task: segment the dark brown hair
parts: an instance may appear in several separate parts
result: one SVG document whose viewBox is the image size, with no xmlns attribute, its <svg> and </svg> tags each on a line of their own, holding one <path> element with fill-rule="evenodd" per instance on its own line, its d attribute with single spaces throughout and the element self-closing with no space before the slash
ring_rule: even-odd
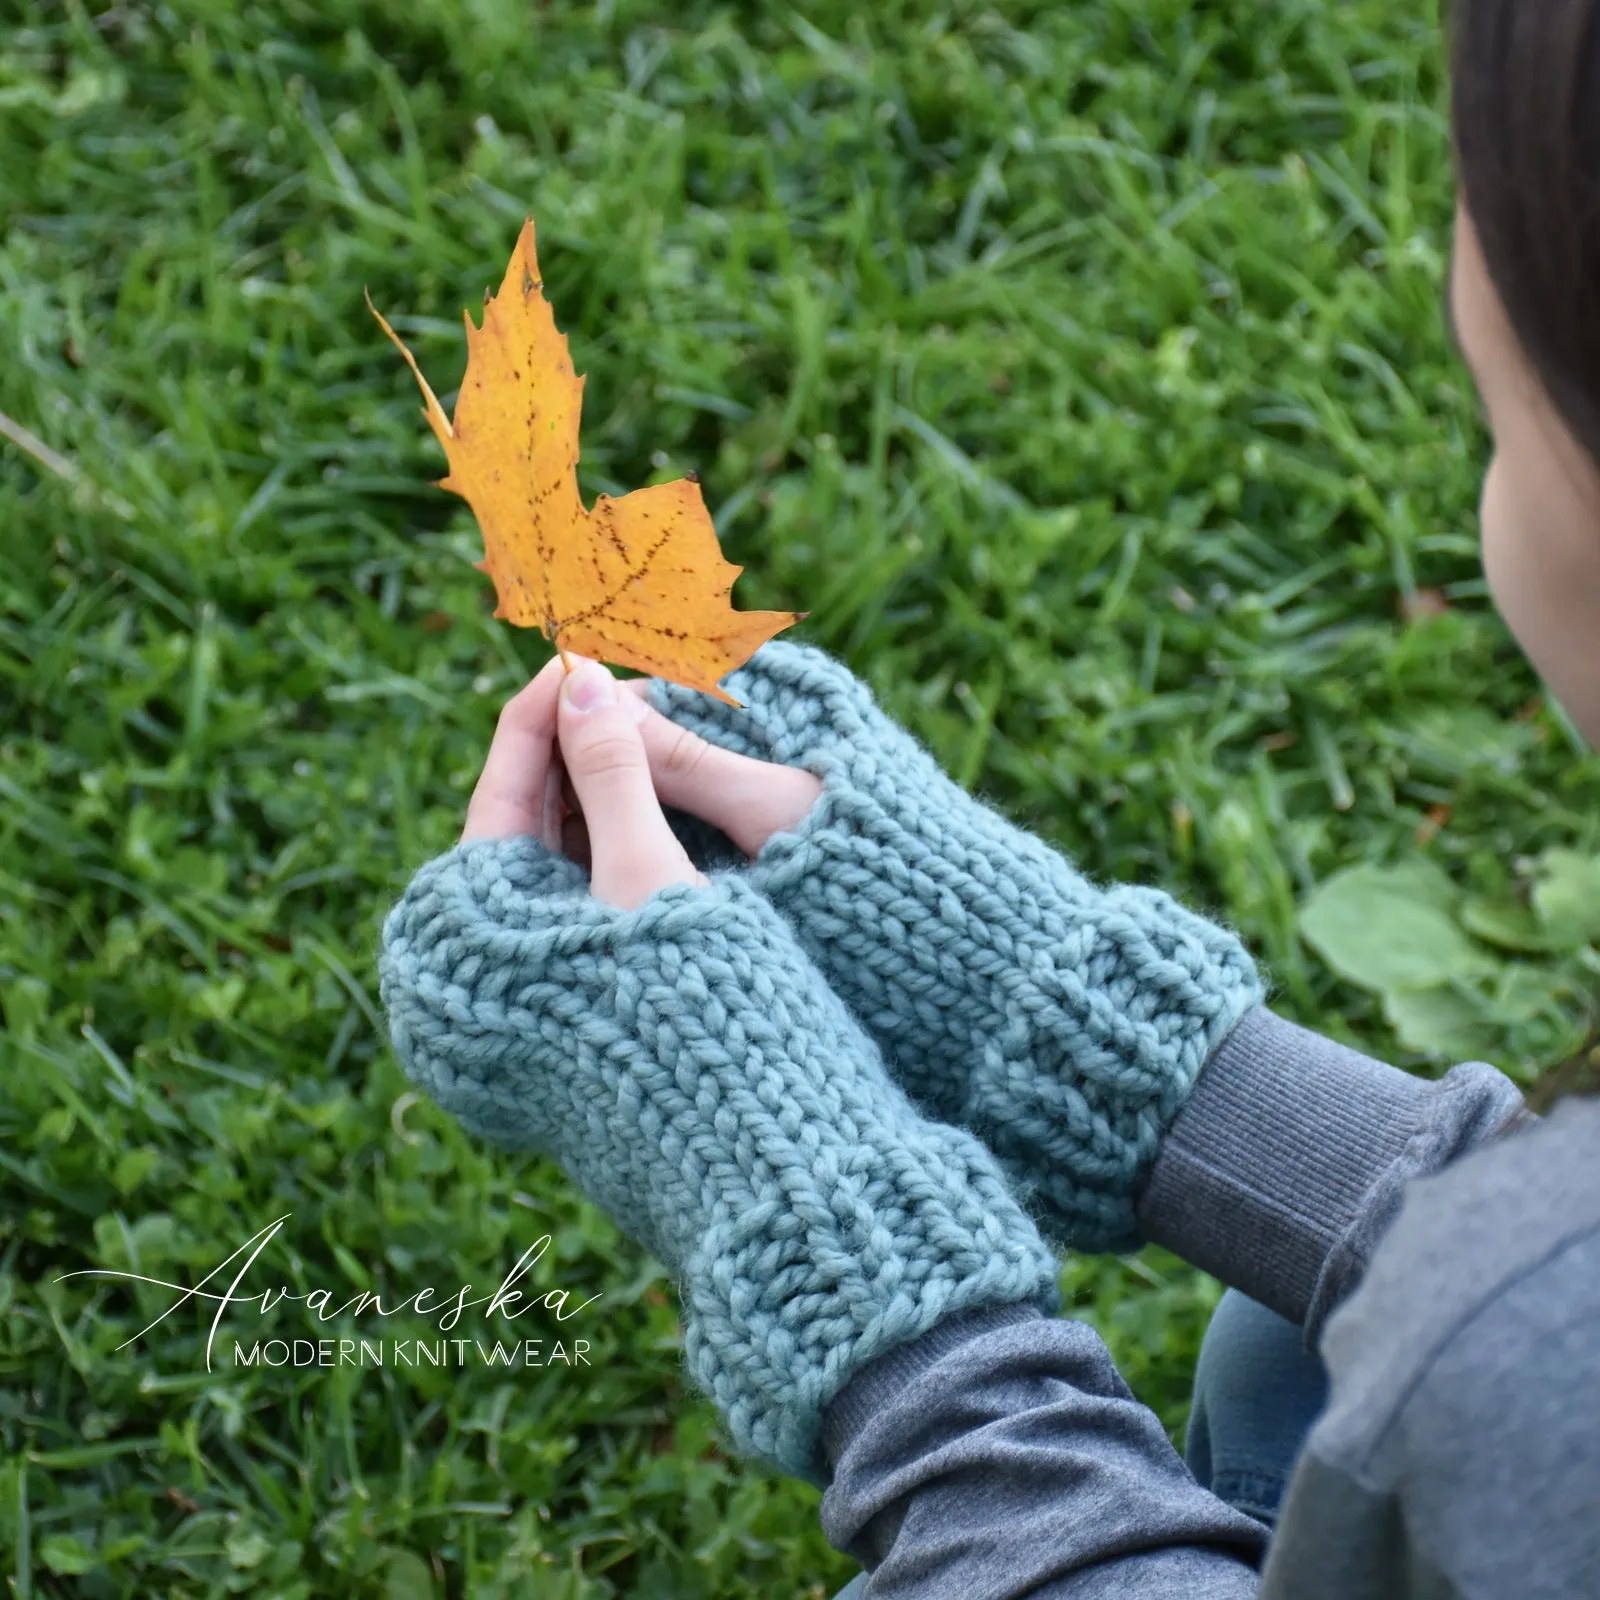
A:
<svg viewBox="0 0 1600 1600">
<path fill-rule="evenodd" d="M 1446 0 L 1443 13 L 1450 44 L 1452 120 L 1459 190 L 1479 238 L 1488 274 L 1521 347 L 1555 408 L 1578 441 L 1600 467 L 1600 5 L 1594 0 Z"/>
</svg>

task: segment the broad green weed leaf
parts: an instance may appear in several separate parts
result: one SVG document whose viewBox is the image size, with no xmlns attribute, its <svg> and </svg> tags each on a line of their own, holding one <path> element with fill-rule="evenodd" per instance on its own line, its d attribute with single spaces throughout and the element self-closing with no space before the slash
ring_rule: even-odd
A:
<svg viewBox="0 0 1600 1600">
<path fill-rule="evenodd" d="M 40 1548 L 40 1556 L 43 1563 L 51 1572 L 63 1576 L 83 1575 L 96 1565 L 96 1556 L 73 1534 L 51 1534 L 44 1539 Z"/>
<path fill-rule="evenodd" d="M 1457 894 L 1449 879 L 1434 865 L 1419 858 L 1392 866 L 1361 864 L 1340 872 L 1320 885 L 1299 912 L 1300 932 L 1329 966 L 1348 980 L 1378 993 L 1398 988 L 1421 988 L 1483 975 L 1494 969 L 1494 961 L 1462 932 L 1452 917 Z"/>
<path fill-rule="evenodd" d="M 1472 900 L 1463 904 L 1458 917 L 1462 927 L 1474 936 L 1500 948 L 1534 954 L 1551 953 L 1566 947 L 1559 938 L 1553 936 L 1531 911 L 1521 905 Z"/>
<path fill-rule="evenodd" d="M 1482 1058 L 1495 1047 L 1501 1032 L 1483 1018 L 1481 1004 L 1470 995 L 1445 985 L 1422 988 L 1395 989 L 1383 993 L 1383 1012 L 1399 1040 L 1406 1048 L 1439 1058 L 1458 1060 Z"/>
<path fill-rule="evenodd" d="M 1569 948 L 1600 940 L 1600 856 L 1587 856 L 1570 850 L 1557 848 L 1547 851 L 1541 859 L 1539 873 L 1532 891 L 1533 906 L 1541 924 L 1562 947 Z"/>
<path fill-rule="evenodd" d="M 259 1566 L 272 1552 L 272 1543 L 260 1529 L 247 1526 L 238 1526 L 230 1532 L 225 1542 L 225 1552 L 232 1566 L 239 1569 L 247 1569 Z"/>
<path fill-rule="evenodd" d="M 412 1550 L 397 1547 L 391 1554 L 384 1573 L 384 1600 L 434 1600 L 435 1586 L 427 1564 Z"/>
<path fill-rule="evenodd" d="M 1571 993 L 1571 984 L 1563 970 L 1557 967 L 1514 961 L 1505 964 L 1497 976 L 1487 1003 L 1487 1015 L 1495 1022 L 1508 1026 L 1514 1026 L 1530 1022 L 1541 1016 L 1549 1016 Z"/>
</svg>

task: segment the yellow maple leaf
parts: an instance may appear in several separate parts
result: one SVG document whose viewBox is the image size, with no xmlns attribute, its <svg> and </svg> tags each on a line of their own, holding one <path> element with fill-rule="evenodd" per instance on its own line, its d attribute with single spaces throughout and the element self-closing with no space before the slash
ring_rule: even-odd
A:
<svg viewBox="0 0 1600 1600">
<path fill-rule="evenodd" d="M 697 480 L 692 477 L 633 491 L 617 499 L 602 493 L 590 511 L 581 504 L 576 474 L 584 377 L 574 373 L 568 345 L 542 292 L 532 217 L 525 222 L 498 294 L 486 294 L 482 328 L 464 312 L 469 358 L 453 418 L 448 419 L 411 353 L 369 299 L 368 307 L 409 364 L 425 396 L 425 414 L 449 461 L 449 475 L 438 484 L 469 501 L 484 537 L 485 560 L 473 564 L 491 577 L 499 601 L 494 615 L 522 627 L 538 626 L 555 643 L 569 669 L 568 650 L 664 678 L 741 706 L 717 681 L 749 659 L 762 643 L 810 613 L 734 610 L 729 597 L 742 567 L 725 561 Z"/>
</svg>

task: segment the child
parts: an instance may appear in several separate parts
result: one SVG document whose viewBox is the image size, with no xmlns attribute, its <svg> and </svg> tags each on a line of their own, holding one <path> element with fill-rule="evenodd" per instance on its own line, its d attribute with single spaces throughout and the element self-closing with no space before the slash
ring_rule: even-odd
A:
<svg viewBox="0 0 1600 1600">
<path fill-rule="evenodd" d="M 1480 1062 L 1424 1082 L 1278 1018 L 1240 941 L 1151 887 L 1092 885 L 1043 843 L 962 792 L 849 672 L 817 648 L 776 640 L 726 681 L 741 710 L 655 679 L 620 686 L 598 664 L 550 665 L 505 708 L 459 847 L 421 869 L 385 922 L 381 980 L 396 1050 L 408 1071 L 472 1129 L 553 1156 L 679 1279 L 688 1365 L 741 1449 L 824 1486 L 824 1531 L 868 1569 L 850 1589 L 880 1597 L 1420 1597 L 1600 1596 L 1600 1101 L 1572 1098 L 1534 1119 L 1507 1078 Z M 1496 604 L 1576 723 L 1600 736 L 1600 0 L 1456 0 L 1452 22 L 1460 201 L 1449 304 L 1496 437 L 1481 506 L 1485 566 Z M 1186 1467 L 1086 1325 L 1057 1317 L 1055 1244 L 1115 1250 L 1161 1242 L 1230 1285 L 1203 1352 Z M 559 851 L 562 763 L 586 820 L 588 869 Z"/>
</svg>

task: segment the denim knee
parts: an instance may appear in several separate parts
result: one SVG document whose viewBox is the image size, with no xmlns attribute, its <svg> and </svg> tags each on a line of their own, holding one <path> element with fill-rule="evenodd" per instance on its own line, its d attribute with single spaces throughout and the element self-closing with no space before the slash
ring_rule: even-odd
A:
<svg viewBox="0 0 1600 1600">
<path fill-rule="evenodd" d="M 1275 1522 L 1284 1492 L 1307 1434 L 1327 1401 L 1327 1373 L 1318 1357 L 1304 1348 L 1302 1328 L 1231 1289 L 1222 1298 L 1207 1330 L 1197 1365 L 1193 1403 L 1184 1454 L 1197 1480 L 1218 1496 L 1270 1526 Z"/>
</svg>

